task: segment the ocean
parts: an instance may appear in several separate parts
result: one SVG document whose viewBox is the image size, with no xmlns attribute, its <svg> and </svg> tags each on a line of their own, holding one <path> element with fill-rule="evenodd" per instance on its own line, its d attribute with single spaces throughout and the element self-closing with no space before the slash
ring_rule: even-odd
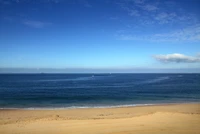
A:
<svg viewBox="0 0 200 134">
<path fill-rule="evenodd" d="M 40 74 L 0 74 L 0 109 L 14 108 L 33 109 L 41 109 L 68 108 L 72 108 L 115 107 L 131 106 L 152 105 L 171 103 L 187 103 L 200 102 L 200 74 L 130 74 L 48 74 L 42 73 Z"/>
</svg>

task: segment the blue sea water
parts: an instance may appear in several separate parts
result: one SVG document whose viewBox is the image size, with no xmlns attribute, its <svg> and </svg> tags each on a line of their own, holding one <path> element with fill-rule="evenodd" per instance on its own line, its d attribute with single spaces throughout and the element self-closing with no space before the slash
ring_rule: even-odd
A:
<svg viewBox="0 0 200 134">
<path fill-rule="evenodd" d="M 98 107 L 109 107 L 128 106 L 147 105 L 167 103 L 171 103 L 200 102 L 200 74 L 0 74 L 0 109 L 7 108 L 75 108 Z"/>
</svg>

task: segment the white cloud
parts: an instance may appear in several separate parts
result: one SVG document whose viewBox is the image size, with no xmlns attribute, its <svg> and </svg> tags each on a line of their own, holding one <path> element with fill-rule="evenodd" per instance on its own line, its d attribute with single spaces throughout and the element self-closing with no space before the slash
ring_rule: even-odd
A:
<svg viewBox="0 0 200 134">
<path fill-rule="evenodd" d="M 157 60 L 161 62 L 168 63 L 172 62 L 179 63 L 195 63 L 200 62 L 200 57 L 198 56 L 188 56 L 183 54 L 175 53 L 174 54 L 158 55 L 154 55 L 153 57 Z"/>
<path fill-rule="evenodd" d="M 22 22 L 24 24 L 31 27 L 36 28 L 42 28 L 46 26 L 53 24 L 51 23 L 46 22 L 31 20 L 26 20 Z"/>
</svg>

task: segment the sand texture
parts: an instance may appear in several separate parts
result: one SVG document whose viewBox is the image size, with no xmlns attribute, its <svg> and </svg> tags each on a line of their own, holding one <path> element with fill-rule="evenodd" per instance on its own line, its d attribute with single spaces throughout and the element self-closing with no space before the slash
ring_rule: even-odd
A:
<svg viewBox="0 0 200 134">
<path fill-rule="evenodd" d="M 134 107 L 118 108 L 103 108 L 79 109 L 47 110 L 0 110 L 0 134 L 65 134 L 200 134 L 200 104 L 175 104 L 171 105 L 147 106 Z"/>
</svg>

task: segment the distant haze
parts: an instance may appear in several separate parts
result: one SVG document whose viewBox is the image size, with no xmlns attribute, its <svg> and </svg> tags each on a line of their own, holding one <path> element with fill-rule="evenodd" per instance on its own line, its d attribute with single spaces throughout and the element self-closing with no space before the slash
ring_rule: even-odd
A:
<svg viewBox="0 0 200 134">
<path fill-rule="evenodd" d="M 0 68 L 0 73 L 200 73 L 200 69 L 198 68 L 191 68 L 173 69 L 157 69 L 153 68 L 149 69 L 140 68 L 124 69 L 111 69 L 113 68 L 107 69 L 92 69 L 74 68 L 62 69 L 44 68 L 40 69 L 28 68 Z"/>
</svg>

